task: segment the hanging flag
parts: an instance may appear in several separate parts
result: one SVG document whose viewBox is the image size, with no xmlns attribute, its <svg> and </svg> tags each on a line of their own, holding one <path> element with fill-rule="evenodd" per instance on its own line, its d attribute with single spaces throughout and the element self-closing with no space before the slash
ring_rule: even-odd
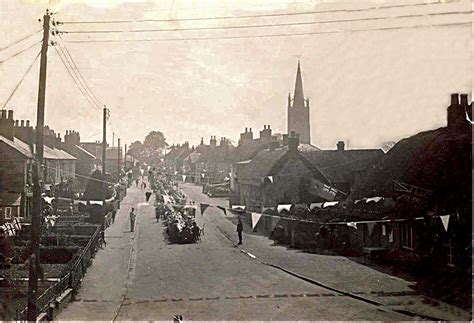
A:
<svg viewBox="0 0 474 323">
<path fill-rule="evenodd" d="M 323 205 L 323 203 L 311 203 L 309 209 L 312 210 L 316 208 L 320 208 L 321 209 Z"/>
<path fill-rule="evenodd" d="M 386 227 L 384 223 L 382 226 L 382 235 L 385 236 L 386 234 Z"/>
<path fill-rule="evenodd" d="M 371 222 L 367 223 L 367 224 L 369 236 L 372 236 L 373 230 L 374 230 L 375 224 L 374 222 Z"/>
<path fill-rule="evenodd" d="M 450 215 L 443 215 L 445 216 L 440 216 L 440 218 L 444 227 L 445 231 L 447 232 L 448 230 Z"/>
<path fill-rule="evenodd" d="M 179 173 L 176 171 L 174 171 L 174 175 L 177 175 Z"/>
<path fill-rule="evenodd" d="M 273 184 L 273 176 L 267 176 L 267 177 L 271 184 L 272 182 Z"/>
<path fill-rule="evenodd" d="M 205 174 L 203 173 L 201 173 L 201 177 L 204 178 L 205 176 Z"/>
<path fill-rule="evenodd" d="M 14 225 L 16 230 L 21 230 L 21 224 L 19 219 L 17 218 L 15 218 L 14 221 Z"/>
<path fill-rule="evenodd" d="M 367 198 L 366 203 L 374 202 L 377 203 L 381 201 L 382 199 L 383 201 L 383 197 L 373 197 L 371 198 Z"/>
<path fill-rule="evenodd" d="M 226 217 L 227 215 L 226 208 L 221 206 L 217 206 L 217 208 L 221 209 L 223 212 Z"/>
<path fill-rule="evenodd" d="M 389 242 L 392 243 L 393 243 L 394 239 L 393 238 L 393 230 L 391 230 L 389 236 Z"/>
<path fill-rule="evenodd" d="M 245 211 L 245 208 L 247 207 L 240 205 L 234 205 L 230 208 L 233 210 L 240 211 Z"/>
<path fill-rule="evenodd" d="M 339 201 L 336 201 L 332 202 L 324 202 L 322 206 L 324 208 L 332 207 L 338 205 L 339 203 Z"/>
<path fill-rule="evenodd" d="M 258 222 L 260 219 L 262 215 L 263 214 L 255 213 L 252 212 L 251 214 L 252 224 L 252 229 L 255 229 L 256 225 L 257 227 Z"/>
<path fill-rule="evenodd" d="M 144 174 L 144 170 L 142 169 L 140 169 L 141 174 L 143 175 Z"/>
<path fill-rule="evenodd" d="M 273 210 L 276 208 L 274 207 L 262 207 L 262 213 L 268 210 Z"/>
<path fill-rule="evenodd" d="M 355 228 L 357 231 L 357 223 L 355 222 L 347 222 L 347 226 Z"/>
<path fill-rule="evenodd" d="M 186 175 L 182 175 L 182 181 L 185 182 L 186 180 L 187 175 L 186 177 Z"/>
<path fill-rule="evenodd" d="M 200 207 L 201 215 L 203 215 L 205 211 L 210 205 L 205 203 L 200 203 Z"/>
<path fill-rule="evenodd" d="M 308 189 L 309 193 L 319 196 L 329 201 L 333 201 L 336 197 L 337 193 L 339 192 L 345 195 L 345 193 L 341 192 L 335 188 L 323 183 L 320 181 L 313 178 L 310 180 L 310 184 Z"/>
<path fill-rule="evenodd" d="M 289 212 L 291 208 L 292 204 L 281 204 L 277 206 L 277 210 L 279 214 L 280 212 L 281 214 L 282 210 L 285 210 Z"/>
</svg>

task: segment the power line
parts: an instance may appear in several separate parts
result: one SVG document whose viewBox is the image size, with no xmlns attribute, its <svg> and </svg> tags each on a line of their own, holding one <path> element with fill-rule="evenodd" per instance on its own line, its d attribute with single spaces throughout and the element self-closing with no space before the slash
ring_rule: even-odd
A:
<svg viewBox="0 0 474 323">
<path fill-rule="evenodd" d="M 7 49 L 33 36 L 34 35 L 35 35 L 42 31 L 42 29 L 40 29 L 36 31 L 21 38 L 3 47 L 0 47 L 0 51 L 6 50 Z"/>
<path fill-rule="evenodd" d="M 88 90 L 89 94 L 101 108 L 103 105 L 100 101 L 92 91 L 86 82 L 82 74 L 76 64 L 72 56 L 69 51 L 65 45 L 61 45 L 61 43 L 58 43 L 59 47 L 63 47 L 67 54 L 67 55 L 75 68 L 76 74 L 76 75 L 80 81 L 81 79 L 83 84 L 84 85 L 86 90 Z M 59 36 L 62 42 L 63 39 L 59 34 Z"/>
<path fill-rule="evenodd" d="M 41 50 L 36 56 L 35 58 L 23 75 L 18 83 L 15 87 L 10 95 L 7 99 L 5 103 L 3 104 L 2 109 L 4 109 L 11 99 L 16 92 L 19 87 L 37 60 L 41 53 Z"/>
<path fill-rule="evenodd" d="M 1 61 L 0 60 L 0 64 L 5 62 L 19 55 L 29 49 L 41 43 L 43 41 L 41 40 L 37 42 L 32 44 L 29 46 L 19 51 L 12 55 Z"/>
<path fill-rule="evenodd" d="M 427 25 L 419 25 L 403 26 L 357 29 L 340 30 L 320 31 L 311 32 L 291 33 L 268 34 L 252 35 L 225 36 L 209 37 L 198 37 L 176 38 L 158 38 L 136 39 L 111 39 L 89 40 L 69 40 L 64 42 L 71 43 L 105 43 L 128 42 L 157 42 L 180 41 L 191 41 L 214 40 L 248 39 L 257 38 L 265 38 L 284 37 L 301 36 L 327 34 L 331 34 L 352 33 L 374 31 L 383 31 L 398 30 L 420 28 L 449 27 L 455 26 L 472 25 L 472 22 L 457 22 L 455 23 L 443 23 Z"/>
<path fill-rule="evenodd" d="M 71 71 L 69 66 L 66 63 L 64 59 L 58 50 L 56 46 L 52 46 L 55 48 L 56 52 L 60 58 L 62 63 L 66 69 L 68 73 L 73 80 L 76 85 L 80 91 L 83 96 L 91 107 L 95 109 L 99 109 L 95 104 L 87 95 L 82 87 L 83 86 L 79 83 L 78 82 Z"/>
<path fill-rule="evenodd" d="M 397 19 L 436 16 L 467 14 L 472 14 L 474 11 L 455 11 L 453 12 L 434 13 L 402 15 L 381 17 L 372 17 L 351 19 L 327 20 L 322 21 L 300 22 L 280 23 L 268 24 L 244 25 L 224 26 L 202 27 L 176 28 L 150 29 L 122 30 L 83 30 L 59 31 L 59 33 L 74 34 L 121 33 L 131 33 L 154 32 L 186 31 L 196 31 L 215 30 L 238 29 L 264 28 L 271 27 L 279 27 L 298 26 L 313 25 L 337 23 L 384 20 L 387 19 Z"/>
<path fill-rule="evenodd" d="M 190 18 L 162 19 L 152 19 L 130 20 L 120 20 L 98 21 L 69 21 L 59 22 L 59 24 L 102 24 L 131 23 L 154 22 L 176 22 L 189 21 L 212 20 L 241 19 L 269 17 L 293 16 L 315 14 L 341 12 L 345 13 L 354 12 L 362 12 L 387 9 L 427 6 L 432 6 L 442 4 L 440 3 L 432 3 L 407 4 L 384 6 L 374 6 L 366 8 L 356 9 L 336 9 L 330 10 L 310 11 L 300 12 L 284 13 L 264 14 L 229 16 L 200 17 Z"/>
</svg>

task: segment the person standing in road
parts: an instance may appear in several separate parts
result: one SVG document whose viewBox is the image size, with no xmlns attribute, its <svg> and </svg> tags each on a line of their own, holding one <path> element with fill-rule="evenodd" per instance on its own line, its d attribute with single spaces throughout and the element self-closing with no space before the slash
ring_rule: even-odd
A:
<svg viewBox="0 0 474 323">
<path fill-rule="evenodd" d="M 129 213 L 130 220 L 130 224 L 131 232 L 134 232 L 134 228 L 135 224 L 136 215 L 134 211 L 134 208 L 132 208 L 130 214 Z"/>
<path fill-rule="evenodd" d="M 236 230 L 238 234 L 239 241 L 238 245 L 242 245 L 242 236 L 243 226 L 240 215 L 238 218 L 237 230 Z"/>
<path fill-rule="evenodd" d="M 135 180 L 136 186 L 138 188 L 139 179 L 138 178 Z"/>
</svg>

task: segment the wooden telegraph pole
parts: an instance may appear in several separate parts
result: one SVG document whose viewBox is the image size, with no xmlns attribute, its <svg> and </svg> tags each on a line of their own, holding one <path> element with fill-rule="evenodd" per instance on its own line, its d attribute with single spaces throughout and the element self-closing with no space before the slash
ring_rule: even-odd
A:
<svg viewBox="0 0 474 323">
<path fill-rule="evenodd" d="M 36 134 L 36 150 L 35 161 L 33 164 L 33 173 L 34 197 L 33 201 L 32 224 L 31 236 L 32 256 L 30 259 L 29 273 L 28 294 L 28 298 L 27 321 L 36 321 L 38 314 L 37 302 L 38 296 L 38 275 L 40 272 L 40 254 L 39 249 L 41 232 L 42 190 L 40 180 L 43 174 L 43 140 L 46 84 L 47 66 L 47 54 L 49 38 L 50 18 L 50 14 L 48 10 L 43 17 L 43 37 L 41 53 L 38 96 Z"/>
<path fill-rule="evenodd" d="M 121 151 L 120 138 L 118 138 L 118 144 L 117 142 L 118 152 L 117 166 L 118 168 L 118 182 L 120 182 L 121 163 Z"/>
<path fill-rule="evenodd" d="M 103 112 L 103 131 L 102 152 L 102 170 L 104 183 L 103 181 L 102 185 L 103 189 L 102 190 L 102 209 L 103 215 L 105 218 L 106 212 L 106 205 L 105 207 L 106 193 L 107 188 L 106 179 L 106 150 L 107 146 L 106 139 L 106 125 L 108 110 L 104 105 Z M 102 234 L 105 229 L 105 224 L 103 220 L 102 223 Z"/>
</svg>

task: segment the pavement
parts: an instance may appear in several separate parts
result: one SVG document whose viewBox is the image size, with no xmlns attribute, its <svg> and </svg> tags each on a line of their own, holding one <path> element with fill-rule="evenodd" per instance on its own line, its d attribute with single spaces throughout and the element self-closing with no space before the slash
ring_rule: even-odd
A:
<svg viewBox="0 0 474 323">
<path fill-rule="evenodd" d="M 376 302 L 378 309 L 410 315 L 410 319 L 453 320 L 471 320 L 471 314 L 461 309 L 419 294 L 414 288 L 416 282 L 407 277 L 398 277 L 390 274 L 390 270 L 380 266 L 363 264 L 360 259 L 352 259 L 340 256 L 315 254 L 289 248 L 285 246 L 275 244 L 272 240 L 257 233 L 244 233 L 242 246 L 236 246 L 238 239 L 236 232 L 236 226 L 237 220 L 235 216 L 225 216 L 222 211 L 214 207 L 209 207 L 202 217 L 202 221 L 210 224 L 235 245 L 237 249 L 255 261 L 280 270 L 285 273 L 327 288 L 352 295 L 363 302 Z M 224 199 L 210 198 L 201 193 L 202 187 L 187 184 L 180 184 L 181 188 L 190 199 L 196 202 L 204 202 L 212 205 L 227 206 L 228 202 Z M 336 314 L 332 319 L 339 319 Z M 367 317 L 361 319 L 374 319 Z"/>
<path fill-rule="evenodd" d="M 106 230 L 106 247 L 98 252 L 83 281 L 75 301 L 69 304 L 58 316 L 56 320 L 134 320 L 172 320 L 174 315 L 182 315 L 185 320 L 391 320 L 416 320 L 412 315 L 394 311 L 390 306 L 382 306 L 344 294 L 268 265 L 265 261 L 278 263 L 290 269 L 332 284 L 339 288 L 354 291 L 368 292 L 381 274 L 370 270 L 347 259 L 326 257 L 304 253 L 279 246 L 272 246 L 270 240 L 261 236 L 244 234 L 244 244 L 242 250 L 236 246 L 237 237 L 232 219 L 223 217 L 219 209 L 210 207 L 202 217 L 198 211 L 197 222 L 200 227 L 204 227 L 204 234 L 200 243 L 180 245 L 167 243 L 164 224 L 156 220 L 154 212 L 154 196 L 149 203 L 144 203 L 144 190 L 132 186 L 122 202 L 114 223 Z M 210 199 L 201 193 L 201 188 L 190 185 L 180 185 L 189 198 L 197 202 L 227 203 L 223 200 Z M 138 209 L 135 233 L 130 232 L 128 217 L 131 206 Z M 398 279 L 391 279 L 389 287 L 394 290 L 404 290 Z M 352 272 L 352 282 L 349 287 L 344 284 L 350 277 L 347 267 L 361 272 Z M 384 290 L 385 286 L 379 285 L 374 290 Z M 366 273 L 376 276 L 365 277 Z"/>
</svg>

